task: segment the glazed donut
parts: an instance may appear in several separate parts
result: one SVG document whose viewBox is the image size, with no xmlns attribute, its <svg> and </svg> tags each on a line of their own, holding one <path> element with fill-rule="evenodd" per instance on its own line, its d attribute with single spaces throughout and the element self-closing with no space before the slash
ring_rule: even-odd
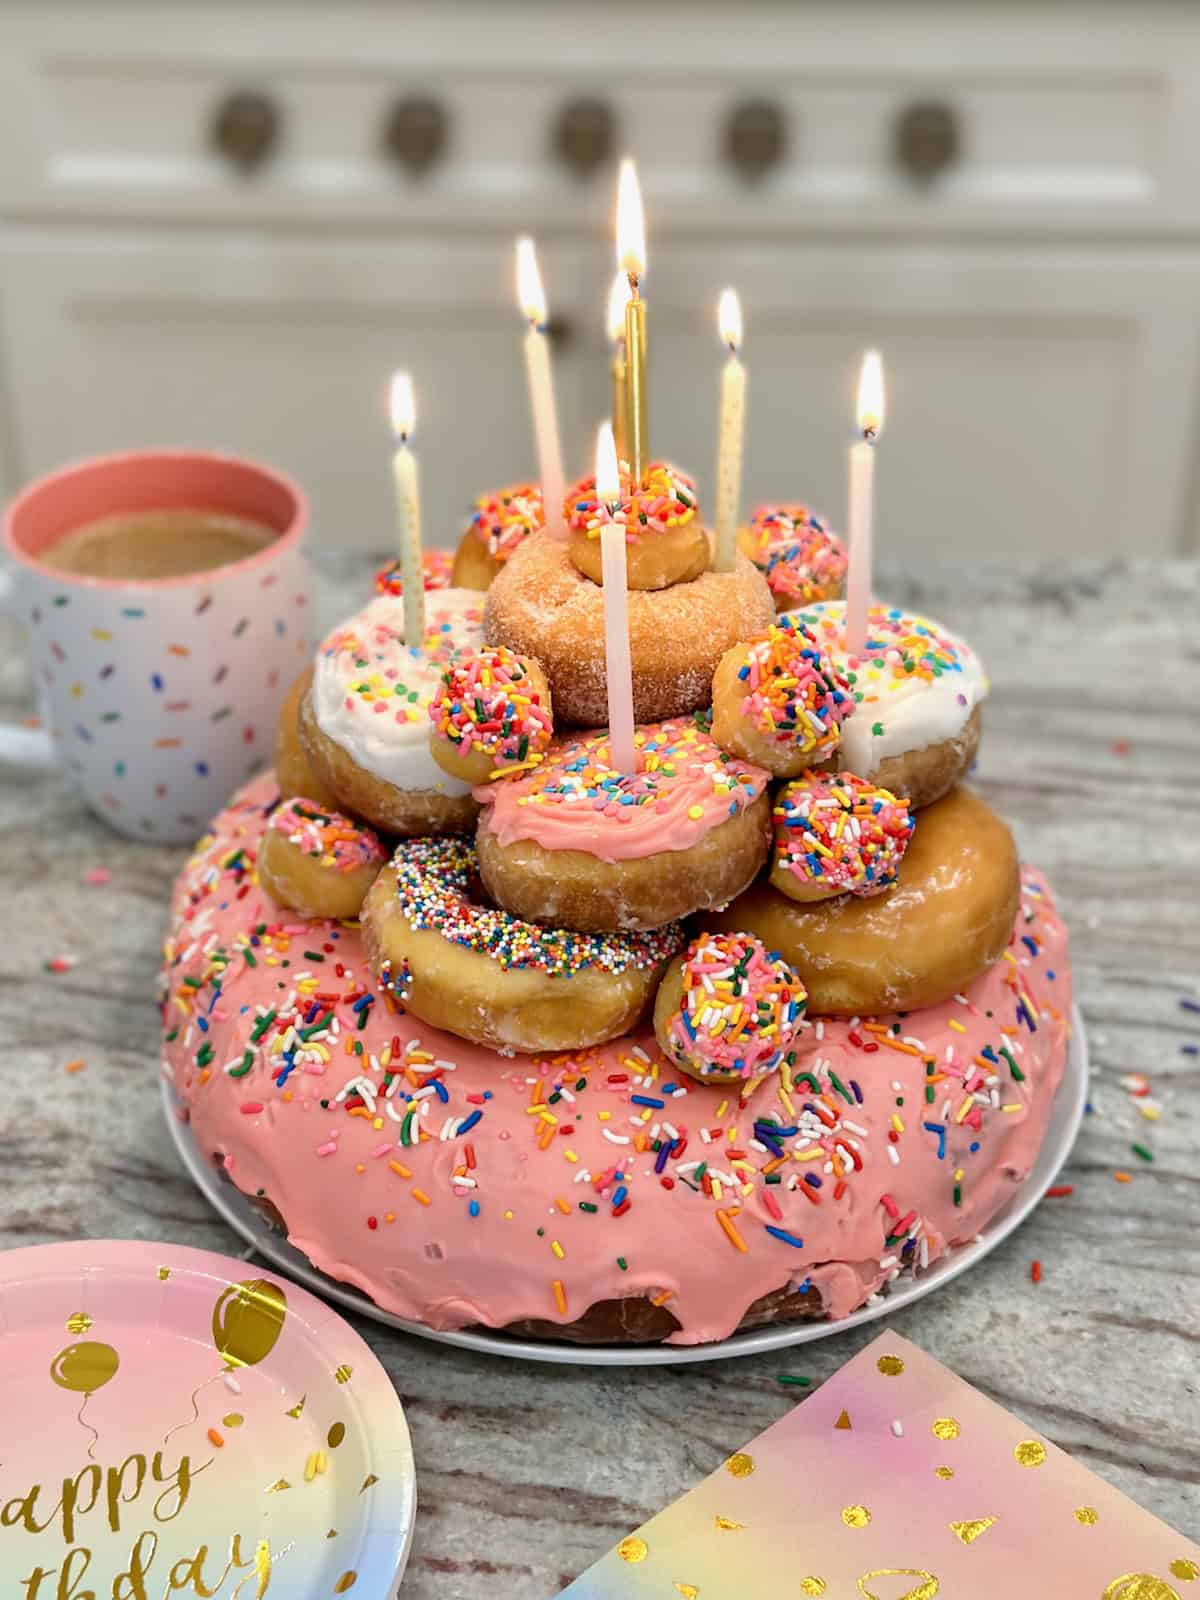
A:
<svg viewBox="0 0 1200 1600">
<path fill-rule="evenodd" d="M 648 930 L 698 910 L 724 904 L 754 879 L 766 859 L 770 808 L 766 772 L 726 756 L 713 742 L 702 719 L 676 719 L 636 731 L 638 772 L 624 775 L 611 767 L 607 732 L 557 742 L 530 775 L 474 791 L 482 806 L 477 839 L 480 873 L 490 896 L 508 911 L 532 921 L 589 932 Z"/>
<path fill-rule="evenodd" d="M 278 904 L 308 917 L 347 920 L 358 916 L 365 896 L 387 860 L 387 852 L 376 834 L 363 824 L 299 796 L 286 801 L 272 812 L 258 856 L 259 881 Z"/>
<path fill-rule="evenodd" d="M 444 667 L 438 687 L 429 703 L 430 746 L 434 759 L 447 774 L 476 785 L 524 771 L 542 761 L 554 731 L 549 687 L 538 663 L 518 656 L 501 645 L 461 651 Z"/>
<path fill-rule="evenodd" d="M 843 597 L 848 563 L 847 551 L 842 541 L 823 520 L 801 503 L 760 505 L 753 514 L 750 523 L 739 530 L 738 545 L 765 576 L 779 613 L 814 602 Z"/>
<path fill-rule="evenodd" d="M 462 1038 L 506 1052 L 576 1050 L 618 1036 L 634 1025 L 647 1009 L 666 962 L 682 942 L 682 930 L 672 925 L 641 935 L 589 935 L 532 925 L 471 898 L 477 858 L 469 840 L 428 838 L 402 842 L 366 897 L 361 924 L 369 958 L 382 981 L 414 1016 Z"/>
<path fill-rule="evenodd" d="M 612 504 L 596 499 L 594 476 L 581 480 L 569 493 L 564 504 L 564 517 L 568 528 L 570 557 L 578 571 L 598 584 L 602 581 L 601 528 L 612 522 L 625 527 L 627 579 L 629 589 L 656 590 L 699 577 L 711 565 L 711 542 L 698 517 L 695 484 L 679 470 L 663 462 L 650 464 L 639 487 L 632 487 L 627 471 L 621 473 L 621 499 Z"/>
<path fill-rule="evenodd" d="M 789 616 L 784 616 L 760 638 L 735 646 L 720 659 L 713 681 L 713 735 L 720 747 L 766 768 L 775 776 L 790 777 L 828 761 L 839 750 L 842 726 L 856 706 L 848 682 L 818 646 L 815 636 Z"/>
<path fill-rule="evenodd" d="M 657 1041 L 666 1058 L 690 1076 L 706 1083 L 752 1080 L 756 1086 L 786 1060 L 793 1063 L 804 1022 L 807 994 L 797 974 L 753 936 L 736 933 L 707 933 L 694 940 L 670 964 L 656 997 L 653 1020 Z"/>
<path fill-rule="evenodd" d="M 770 884 L 789 898 L 809 902 L 827 899 L 846 892 L 863 898 L 883 892 L 894 883 L 915 824 L 907 801 L 850 773 L 827 775 L 811 772 L 786 785 L 776 797 L 772 812 L 774 837 L 769 876 Z"/>
<path fill-rule="evenodd" d="M 914 809 L 932 803 L 964 777 L 973 762 L 981 732 L 980 706 L 990 687 L 982 663 L 967 644 L 931 619 L 878 603 L 870 607 L 868 640 L 862 657 L 848 657 L 843 647 L 844 602 L 831 601 L 787 613 L 815 634 L 823 652 L 853 685 L 856 713 L 843 728 L 839 765 L 909 800 Z"/>
<path fill-rule="evenodd" d="M 849 894 L 813 905 L 799 904 L 760 880 L 722 912 L 705 918 L 705 927 L 753 933 L 793 967 L 807 987 L 809 1016 L 871 1016 L 938 1005 L 959 994 L 999 959 L 1009 941 L 1019 894 L 1018 862 L 1011 833 L 998 816 L 972 791 L 958 787 L 922 812 L 890 892 L 865 899 Z"/>
<path fill-rule="evenodd" d="M 451 588 L 428 597 L 424 646 L 413 649 L 403 643 L 403 603 L 382 595 L 326 638 L 317 653 L 312 686 L 301 705 L 300 730 L 303 746 L 322 783 L 332 791 L 341 807 L 386 832 L 404 836 L 464 831 L 472 827 L 477 811 L 467 783 L 447 776 L 434 760 L 429 747 L 428 703 L 440 684 L 442 669 L 457 649 L 478 644 L 481 615 L 477 593 Z"/>
<path fill-rule="evenodd" d="M 274 750 L 274 766 L 281 794 L 285 798 L 304 796 L 323 806 L 337 806 L 336 798 L 320 779 L 308 757 L 300 737 L 299 724 L 301 707 L 312 683 L 313 670 L 310 665 L 299 676 L 290 689 L 281 709 Z"/>
<path fill-rule="evenodd" d="M 480 495 L 453 557 L 451 581 L 454 585 L 479 591 L 486 590 L 503 565 L 529 534 L 544 525 L 543 496 L 539 485 L 524 483 Z"/>
<path fill-rule="evenodd" d="M 451 577 L 454 559 L 450 551 L 439 549 L 423 549 L 422 554 L 423 580 L 425 592 L 444 590 L 457 581 Z M 398 598 L 403 597 L 403 582 L 401 564 L 398 559 L 379 569 L 374 578 L 374 592 Z M 475 588 L 475 584 L 462 587 Z"/>
<path fill-rule="evenodd" d="M 495 579 L 485 601 L 484 639 L 540 661 L 552 690 L 556 718 L 568 724 L 593 728 L 607 723 L 603 589 L 574 568 L 565 540 L 543 531 L 530 537 Z M 741 557 L 731 573 L 704 572 L 699 578 L 661 591 L 630 590 L 628 605 L 636 721 L 653 723 L 709 706 L 713 672 L 723 653 L 735 643 L 763 631 L 776 615 L 766 582 L 749 561 Z"/>
</svg>

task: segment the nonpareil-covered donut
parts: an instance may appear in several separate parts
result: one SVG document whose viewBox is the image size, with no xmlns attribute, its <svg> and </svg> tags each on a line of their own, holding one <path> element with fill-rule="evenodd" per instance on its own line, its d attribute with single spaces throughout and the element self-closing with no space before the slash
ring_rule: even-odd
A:
<svg viewBox="0 0 1200 1600">
<path fill-rule="evenodd" d="M 531 924 L 475 899 L 476 851 L 466 839 L 417 839 L 401 843 L 367 897 L 362 914 L 363 935 L 373 964 L 390 988 L 417 1017 L 466 1039 L 498 1049 L 525 1051 L 579 1049 L 614 1037 L 634 1026 L 648 1008 L 665 964 L 684 937 L 677 925 L 640 935 L 589 935 Z"/>
<path fill-rule="evenodd" d="M 727 932 L 751 932 L 794 967 L 807 988 L 809 1016 L 868 1016 L 941 1004 L 966 988 L 1001 957 L 1010 934 L 1019 891 L 1018 859 L 1010 830 L 979 796 L 961 786 L 920 812 L 895 882 L 885 893 L 865 898 L 850 894 L 808 905 L 784 895 L 761 879 L 722 912 L 705 917 L 705 925 Z"/>
<path fill-rule="evenodd" d="M 649 466 L 640 485 L 632 484 L 626 471 L 621 471 L 619 499 L 610 503 L 596 497 L 595 477 L 585 478 L 570 491 L 563 506 L 568 529 L 570 558 L 578 570 L 597 584 L 602 581 L 601 529 L 612 522 L 625 530 L 627 585 L 635 590 L 656 590 L 699 577 L 711 564 L 711 540 L 698 518 L 695 486 L 691 479 L 667 463 L 657 462 Z"/>
<path fill-rule="evenodd" d="M 258 859 L 259 881 L 278 904 L 312 918 L 350 919 L 358 915 L 366 895 L 389 855 L 373 830 L 351 818 L 301 797 L 285 801 L 271 814 Z"/>
<path fill-rule="evenodd" d="M 482 617 L 477 593 L 453 588 L 427 595 L 425 641 L 416 648 L 405 644 L 403 602 L 382 595 L 327 637 L 316 654 L 312 687 L 301 705 L 300 730 L 304 748 L 323 785 L 334 794 L 341 807 L 386 832 L 406 837 L 464 831 L 473 825 L 477 809 L 467 782 L 447 775 L 430 751 L 428 704 L 440 685 L 442 669 L 458 649 L 478 644 Z"/>
<path fill-rule="evenodd" d="M 766 773 L 719 750 L 703 717 L 675 719 L 636 730 L 637 772 L 624 774 L 611 767 L 608 735 L 603 732 L 557 742 L 530 775 L 475 790 L 482 805 L 477 840 L 481 875 L 491 897 L 512 912 L 533 921 L 585 931 L 644 930 L 728 901 L 753 879 L 766 859 L 769 811 Z"/>
<path fill-rule="evenodd" d="M 739 530 L 738 546 L 764 574 L 779 613 L 819 601 L 842 598 L 849 561 L 844 543 L 821 518 L 800 502 L 757 506 L 748 525 Z"/>
<path fill-rule="evenodd" d="M 844 649 L 845 602 L 834 601 L 806 607 L 786 614 L 814 634 L 823 653 L 851 684 L 856 710 L 844 727 L 839 757 L 840 767 L 910 800 L 914 808 L 929 805 L 965 777 L 975 757 L 981 730 L 980 707 L 990 687 L 981 661 L 966 643 L 930 618 L 878 603 L 870 607 L 867 643 L 861 656 L 849 656 Z"/>
<path fill-rule="evenodd" d="M 603 588 L 575 569 L 563 538 L 543 532 L 531 535 L 498 575 L 485 598 L 485 640 L 538 660 L 549 680 L 557 720 L 577 726 L 596 727 L 607 723 Z M 748 560 L 740 556 L 732 573 L 703 572 L 698 578 L 659 590 L 630 590 L 628 606 L 635 717 L 638 722 L 655 722 L 708 707 L 711 697 L 712 675 L 723 653 L 737 642 L 762 632 L 776 616 L 766 581 Z"/>
<path fill-rule="evenodd" d="M 505 563 L 531 533 L 544 526 L 543 496 L 539 485 L 523 483 L 488 492 L 478 497 L 453 557 L 451 582 L 455 585 L 480 591 L 486 590 Z"/>
</svg>

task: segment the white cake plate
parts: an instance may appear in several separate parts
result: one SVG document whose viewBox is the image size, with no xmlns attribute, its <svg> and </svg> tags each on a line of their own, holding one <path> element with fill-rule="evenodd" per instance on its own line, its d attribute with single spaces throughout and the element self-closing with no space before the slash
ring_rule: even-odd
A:
<svg viewBox="0 0 1200 1600">
<path fill-rule="evenodd" d="M 1088 1053 L 1082 1018 L 1076 1005 L 1072 1007 L 1072 1033 L 1065 1072 L 1058 1089 L 1042 1146 L 1027 1181 L 973 1242 L 953 1250 L 917 1278 L 905 1276 L 872 1302 L 844 1319 L 774 1325 L 734 1334 L 723 1341 L 694 1346 L 650 1345 L 578 1345 L 560 1341 L 525 1339 L 486 1329 L 434 1330 L 383 1311 L 355 1287 L 337 1281 L 316 1270 L 305 1256 L 269 1225 L 248 1199 L 201 1157 L 177 1111 L 178 1102 L 172 1085 L 162 1082 L 164 1115 L 179 1155 L 193 1180 L 225 1221 L 265 1259 L 318 1294 L 394 1328 L 419 1337 L 491 1355 L 567 1364 L 621 1366 L 679 1364 L 723 1359 L 785 1349 L 836 1334 L 883 1317 L 949 1283 L 976 1264 L 1014 1231 L 1033 1212 L 1069 1155 L 1084 1113 L 1088 1084 Z"/>
</svg>

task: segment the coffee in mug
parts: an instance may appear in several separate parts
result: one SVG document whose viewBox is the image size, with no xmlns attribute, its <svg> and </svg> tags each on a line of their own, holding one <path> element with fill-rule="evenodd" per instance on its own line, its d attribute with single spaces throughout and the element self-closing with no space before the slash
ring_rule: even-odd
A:
<svg viewBox="0 0 1200 1600">
<path fill-rule="evenodd" d="M 278 537 L 278 531 L 265 524 L 213 509 L 163 508 L 107 516 L 91 520 L 65 533 L 39 553 L 43 563 L 66 574 L 120 581 L 141 581 L 183 577 L 226 566 L 253 556 Z"/>
</svg>

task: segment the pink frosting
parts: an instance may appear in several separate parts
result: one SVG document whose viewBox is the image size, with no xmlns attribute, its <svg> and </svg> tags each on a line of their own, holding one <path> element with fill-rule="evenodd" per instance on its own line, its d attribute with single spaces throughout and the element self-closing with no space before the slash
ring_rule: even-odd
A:
<svg viewBox="0 0 1200 1600">
<path fill-rule="evenodd" d="M 697 718 L 683 717 L 637 729 L 638 773 L 623 776 L 610 765 L 607 732 L 585 734 L 553 744 L 545 759 L 530 777 L 476 788 L 474 797 L 485 806 L 480 822 L 504 844 L 528 839 L 549 850 L 579 850 L 611 863 L 689 848 L 721 822 L 744 809 L 763 791 L 769 776 L 764 770 L 729 756 L 714 743 L 705 722 Z"/>
<path fill-rule="evenodd" d="M 499 1057 L 398 1015 L 375 985 L 355 929 L 282 913 L 255 884 L 253 862 L 276 790 L 267 776 L 251 783 L 218 819 L 178 881 L 164 969 L 165 1061 L 205 1157 L 218 1156 L 239 1189 L 269 1197 L 287 1218 L 291 1240 L 330 1276 L 356 1284 L 390 1312 L 440 1328 L 534 1317 L 569 1322 L 594 1301 L 628 1294 L 662 1298 L 680 1324 L 674 1343 L 724 1338 L 761 1294 L 810 1281 L 831 1317 L 843 1317 L 884 1285 L 976 1235 L 1030 1171 L 1065 1063 L 1071 987 L 1065 933 L 1041 875 L 1028 870 L 1009 952 L 958 1001 L 869 1025 L 827 1021 L 808 1032 L 799 1058 L 740 1102 L 736 1091 L 686 1081 L 661 1057 L 650 1029 L 568 1058 Z"/>
</svg>

